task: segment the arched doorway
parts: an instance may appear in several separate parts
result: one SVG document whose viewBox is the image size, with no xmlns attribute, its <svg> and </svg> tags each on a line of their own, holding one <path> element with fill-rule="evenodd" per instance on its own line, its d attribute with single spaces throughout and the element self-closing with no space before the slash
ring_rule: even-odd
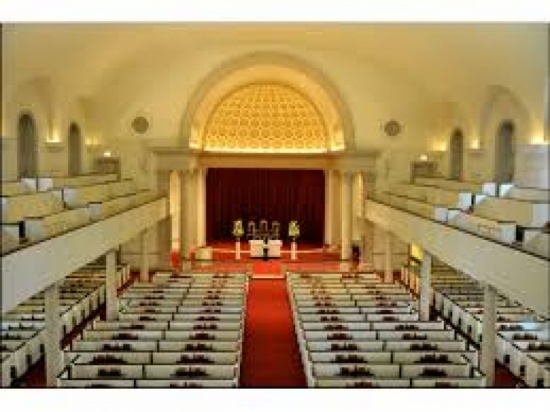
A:
<svg viewBox="0 0 550 412">
<path fill-rule="evenodd" d="M 450 178 L 456 180 L 461 180 L 463 176 L 463 169 L 464 139 L 462 131 L 459 129 L 455 129 L 451 137 L 450 144 Z"/>
<path fill-rule="evenodd" d="M 80 128 L 76 123 L 71 123 L 69 128 L 68 137 L 68 153 L 69 157 L 68 162 L 68 169 L 69 175 L 73 176 L 78 175 L 82 173 L 82 140 Z"/>
<path fill-rule="evenodd" d="M 19 117 L 18 126 L 18 175 L 20 178 L 27 177 L 33 177 L 37 175 L 37 166 L 38 148 L 35 123 L 34 119 L 30 113 L 24 113 Z"/>
<path fill-rule="evenodd" d="M 512 182 L 514 177 L 515 159 L 515 129 L 514 124 L 510 121 L 503 121 L 498 130 L 495 143 L 495 175 L 494 177 L 496 182 Z"/>
</svg>

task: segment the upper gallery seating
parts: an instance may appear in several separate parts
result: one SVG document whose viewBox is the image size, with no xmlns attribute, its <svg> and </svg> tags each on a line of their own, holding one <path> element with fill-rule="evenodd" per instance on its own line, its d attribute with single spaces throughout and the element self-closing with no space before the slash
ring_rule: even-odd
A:
<svg viewBox="0 0 550 412">
<path fill-rule="evenodd" d="M 377 199 L 393 206 L 473 232 L 485 237 L 490 238 L 506 243 L 524 247 L 531 238 L 526 233 L 530 231 L 540 232 L 541 228 L 550 220 L 550 203 L 548 199 L 548 190 L 521 188 L 509 184 L 481 183 L 463 182 L 438 178 L 416 178 L 414 184 L 407 183 L 395 184 L 375 195 Z M 539 249 L 536 241 L 531 248 L 525 248 L 548 257 L 548 251 L 542 245 Z"/>
<path fill-rule="evenodd" d="M 536 254 L 550 258 L 550 232 L 534 231 L 529 231 L 525 232 L 523 245 L 524 249 Z"/>
<path fill-rule="evenodd" d="M 19 182 L 10 182 L 2 184 L 1 210 L 2 214 L 2 232 L 9 231 L 10 235 L 18 237 L 21 244 L 41 240 L 79 227 L 88 224 L 93 221 L 103 219 L 154 199 L 156 195 L 153 191 L 137 189 L 136 183 L 129 179 L 117 180 L 116 174 L 101 175 L 97 174 L 68 177 L 48 177 L 26 178 Z M 7 247 L 1 251 L 13 250 L 14 246 L 6 240 Z"/>
<path fill-rule="evenodd" d="M 239 381 L 247 284 L 247 276 L 240 274 L 217 274 L 173 275 L 169 273 L 157 273 L 151 283 L 134 283 L 120 298 L 120 315 L 118 321 L 97 321 L 65 350 L 66 367 L 59 376 L 58 385 L 64 387 L 237 387 Z"/>
<path fill-rule="evenodd" d="M 417 309 L 418 304 L 410 293 L 396 283 L 391 284 L 383 283 L 375 273 L 356 274 L 292 274 L 287 278 L 294 315 L 295 326 L 306 376 L 309 387 L 484 387 L 486 378 L 478 369 L 478 353 L 441 320 L 429 321 L 420 321 Z"/>
<path fill-rule="evenodd" d="M 2 254 L 11 251 L 19 246 L 19 239 L 18 232 L 16 236 L 8 230 L 2 228 L 1 236 L 0 241 L 1 241 L 0 246 L 0 250 Z"/>
<path fill-rule="evenodd" d="M 540 201 L 550 203 L 550 189 L 535 188 L 531 188 L 519 187 L 512 184 L 502 184 L 499 188 L 499 196 L 502 197 L 518 199 L 536 201 Z"/>
<path fill-rule="evenodd" d="M 475 193 L 481 193 L 495 196 L 497 193 L 497 184 L 493 182 L 476 182 L 462 181 L 437 177 L 419 177 L 415 179 L 415 184 L 457 191 Z"/>
<path fill-rule="evenodd" d="M 2 364 L 1 368 L 2 372 L 1 387 L 7 387 L 24 374 L 44 353 L 45 336 L 44 321 L 44 298 L 43 293 L 39 293 L 2 316 L 0 320 Z M 105 300 L 105 275 L 101 268 L 87 267 L 68 276 L 60 286 L 60 311 L 63 334 L 68 334 L 98 309 Z M 129 280 L 129 266 L 120 266 L 117 271 L 117 284 L 121 285 Z"/>
<path fill-rule="evenodd" d="M 2 181 L 0 188 L 0 192 L 2 196 L 12 196 L 24 194 L 36 191 L 36 186 L 32 184 L 28 184 L 27 182 L 23 181 Z"/>
<path fill-rule="evenodd" d="M 550 382 L 544 382 L 544 374 L 550 360 L 550 339 L 548 327 L 548 320 L 540 316 L 516 302 L 511 301 L 503 296 L 499 296 L 497 300 L 497 358 L 500 362 L 508 367 L 513 374 L 523 380 L 527 386 L 535 387 L 550 384 Z M 438 312 L 477 344 L 481 344 L 483 327 L 483 290 L 477 282 L 465 275 L 447 268 L 442 268 L 432 273 L 431 290 L 432 304 Z M 419 291 L 418 271 L 405 268 L 402 272 L 402 281 L 415 292 Z"/>
<path fill-rule="evenodd" d="M 29 178 L 23 179 L 27 184 L 34 185 L 38 191 L 48 191 L 54 189 L 61 189 L 65 187 L 71 187 L 92 185 L 118 181 L 118 178 L 116 174 L 86 174 L 88 175 L 71 176 L 65 177 L 61 176 L 53 177 L 47 177 Z"/>
</svg>

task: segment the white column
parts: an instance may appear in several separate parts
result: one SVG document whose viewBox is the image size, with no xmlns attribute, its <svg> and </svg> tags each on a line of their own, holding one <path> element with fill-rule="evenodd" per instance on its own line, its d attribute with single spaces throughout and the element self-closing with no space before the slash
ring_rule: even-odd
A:
<svg viewBox="0 0 550 412">
<path fill-rule="evenodd" d="M 327 245 L 331 245 L 333 241 L 333 237 L 332 233 L 333 229 L 332 225 L 333 211 L 333 175 L 334 171 L 330 169 L 326 169 L 325 171 L 325 230 L 324 243 Z"/>
<path fill-rule="evenodd" d="M 352 203 L 351 212 L 351 237 L 354 243 L 355 242 L 359 241 L 361 236 L 360 233 L 360 227 L 358 224 L 358 215 L 360 214 L 361 210 L 359 202 L 361 195 L 359 189 L 360 189 L 359 185 L 360 173 L 353 173 L 351 177 L 351 189 L 352 193 L 351 198 L 352 198 L 351 205 Z"/>
<path fill-rule="evenodd" d="M 423 254 L 423 258 L 420 271 L 420 320 L 424 321 L 428 321 L 430 317 L 430 287 L 431 283 L 432 261 L 432 255 L 424 249 Z"/>
<path fill-rule="evenodd" d="M 494 386 L 495 369 L 496 347 L 496 291 L 491 285 L 487 284 L 484 287 L 484 298 L 483 315 L 482 332 L 481 355 L 481 370 L 486 376 L 486 382 L 487 386 Z"/>
<path fill-rule="evenodd" d="M 390 232 L 386 230 L 383 230 L 384 244 L 384 282 L 389 283 L 393 283 L 393 275 L 392 254 L 392 236 Z"/>
<path fill-rule="evenodd" d="M 148 246 L 147 244 L 149 236 L 148 235 L 148 230 L 144 230 L 139 234 L 140 240 L 140 282 L 149 282 L 150 278 L 149 277 L 149 261 Z"/>
<path fill-rule="evenodd" d="M 361 187 L 360 202 L 360 207 L 361 225 L 360 229 L 361 237 L 361 263 L 364 263 L 368 261 L 367 254 L 367 227 L 366 212 L 365 208 L 366 204 L 366 186 L 367 182 L 366 177 L 366 172 L 361 172 L 360 175 Z"/>
<path fill-rule="evenodd" d="M 155 225 L 156 239 L 149 242 L 155 244 L 155 247 L 151 250 L 149 250 L 149 257 L 153 259 L 156 267 L 170 269 L 169 257 L 172 247 L 171 243 L 172 227 L 171 215 L 160 221 Z M 169 197 L 170 190 L 170 171 L 161 170 L 157 172 L 157 189 L 159 193 Z"/>
<path fill-rule="evenodd" d="M 47 387 L 56 387 L 57 375 L 61 372 L 63 365 L 63 356 L 61 347 L 62 331 L 62 327 L 60 311 L 59 294 L 58 284 L 53 284 L 46 289 L 44 294 L 45 310 L 45 343 L 44 341 L 45 351 L 46 381 Z"/>
<path fill-rule="evenodd" d="M 190 169 L 187 173 L 187 188 L 186 192 L 187 210 L 187 216 L 186 220 L 187 226 L 187 230 L 185 231 L 187 238 L 187 242 L 188 248 L 187 253 L 187 257 L 191 256 L 189 253 L 191 246 L 196 246 L 197 242 L 196 233 L 197 226 L 196 222 L 197 210 L 197 190 L 196 192 L 197 185 L 196 183 L 197 175 L 196 171 Z"/>
<path fill-rule="evenodd" d="M 118 302 L 116 280 L 117 276 L 116 259 L 116 255 L 115 250 L 109 250 L 106 255 L 106 320 L 118 320 Z"/>
<path fill-rule="evenodd" d="M 205 246 L 206 242 L 206 178 L 207 170 L 203 168 L 199 168 L 197 172 L 197 222 L 196 220 L 197 228 L 197 247 Z"/>
<path fill-rule="evenodd" d="M 180 174 L 180 256 L 187 258 L 188 256 L 189 242 L 188 231 L 187 233 L 188 225 L 187 219 L 188 217 L 188 191 L 187 187 L 188 183 L 189 175 L 188 171 L 182 170 Z"/>
<path fill-rule="evenodd" d="M 341 259 L 346 260 L 351 258 L 351 252 L 352 220 L 351 216 L 352 212 L 352 196 L 351 177 L 351 173 L 345 171 L 341 173 L 341 214 L 342 218 L 341 233 Z"/>
</svg>

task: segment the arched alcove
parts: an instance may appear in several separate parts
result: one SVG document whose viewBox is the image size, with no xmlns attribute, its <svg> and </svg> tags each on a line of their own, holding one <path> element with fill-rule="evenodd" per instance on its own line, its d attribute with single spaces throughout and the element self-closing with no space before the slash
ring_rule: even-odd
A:
<svg viewBox="0 0 550 412">
<path fill-rule="evenodd" d="M 319 153 L 331 151 L 332 147 L 338 144 L 330 138 L 322 115 L 314 102 L 292 87 L 277 83 L 266 82 L 250 84 L 240 87 L 224 96 L 211 113 L 205 125 L 202 140 L 203 151 L 218 152 L 263 153 Z"/>
<path fill-rule="evenodd" d="M 68 134 L 68 171 L 69 175 L 73 176 L 78 175 L 82 173 L 82 137 L 80 127 L 74 122 L 70 124 Z"/>
<path fill-rule="evenodd" d="M 514 178 L 516 143 L 515 142 L 515 127 L 513 122 L 509 120 L 505 120 L 499 126 L 495 140 L 495 173 L 494 178 L 496 182 L 512 182 Z"/>
<path fill-rule="evenodd" d="M 26 112 L 20 115 L 18 122 L 18 174 L 19 178 L 26 177 L 33 177 L 37 175 L 38 169 L 38 144 L 35 121 L 31 113 Z"/>
<path fill-rule="evenodd" d="M 461 180 L 463 177 L 464 151 L 464 136 L 461 129 L 455 129 L 452 134 L 450 139 L 449 150 L 450 159 L 449 172 L 449 178 L 456 180 Z"/>
<path fill-rule="evenodd" d="M 308 122 L 318 115 L 309 115 L 313 112 L 317 112 L 322 120 L 324 132 L 314 134 L 315 138 L 327 136 L 323 152 L 337 152 L 353 148 L 353 128 L 350 114 L 336 89 L 324 75 L 308 64 L 294 57 L 276 53 L 253 53 L 229 61 L 209 73 L 197 87 L 187 106 L 182 123 L 181 136 L 183 145 L 193 150 L 208 151 L 204 138 L 209 135 L 211 122 L 220 106 L 224 104 L 229 96 L 246 92 L 250 96 L 264 94 L 266 104 L 256 105 L 255 110 L 273 113 L 270 109 L 275 105 L 268 103 L 271 99 L 288 98 L 291 107 L 293 102 L 301 107 L 300 111 L 307 112 Z M 289 131 L 310 129 L 309 125 L 301 128 L 299 116 L 291 120 L 292 125 Z M 295 151 L 270 147 L 265 153 L 292 153 Z M 272 123 L 276 116 L 260 117 L 256 116 L 259 123 Z M 261 135 L 277 128 L 269 127 L 261 127 L 254 132 Z M 241 119 L 241 113 L 237 110 L 234 115 Z M 309 152 L 305 147 L 295 152 Z M 258 153 L 262 150 L 247 150 Z M 238 151 L 236 147 L 232 150 L 221 151 Z M 320 124 L 317 120 L 312 123 Z M 295 122 L 298 126 L 293 128 Z"/>
</svg>

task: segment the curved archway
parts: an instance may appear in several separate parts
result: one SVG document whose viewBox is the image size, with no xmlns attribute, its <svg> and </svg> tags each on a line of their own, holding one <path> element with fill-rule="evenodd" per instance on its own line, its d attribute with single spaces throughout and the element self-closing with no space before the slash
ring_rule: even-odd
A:
<svg viewBox="0 0 550 412">
<path fill-rule="evenodd" d="M 78 175 L 82 173 L 82 139 L 80 127 L 76 123 L 72 122 L 69 127 L 68 138 L 68 172 L 70 176 L 74 176 Z"/>
<path fill-rule="evenodd" d="M 349 149 L 353 147 L 353 129 L 350 113 L 336 89 L 323 73 L 297 58 L 285 54 L 266 52 L 260 52 L 238 57 L 227 62 L 210 72 L 197 87 L 187 106 L 182 123 L 181 133 L 182 145 L 193 150 L 204 150 L 204 141 L 205 129 L 212 114 L 224 98 L 232 92 L 244 86 L 257 83 L 262 84 L 280 84 L 291 88 L 311 102 L 322 115 L 331 144 L 329 151 L 340 151 Z"/>
<path fill-rule="evenodd" d="M 253 153 L 310 153 L 329 152 L 340 143 L 331 139 L 322 114 L 311 100 L 293 88 L 283 84 L 266 82 L 246 85 L 238 88 L 222 98 L 211 113 L 205 124 L 202 137 L 202 147 L 204 151 Z"/>
<path fill-rule="evenodd" d="M 20 115 L 18 121 L 18 145 L 18 174 L 19 178 L 28 177 L 36 177 L 38 170 L 38 145 L 35 120 L 31 113 L 26 112 Z"/>
<path fill-rule="evenodd" d="M 515 160 L 515 127 L 513 122 L 509 120 L 505 120 L 499 126 L 495 140 L 495 171 L 494 178 L 496 182 L 504 183 L 505 182 L 512 182 L 514 178 Z"/>
<path fill-rule="evenodd" d="M 464 136 L 461 129 L 455 129 L 452 134 L 450 139 L 449 150 L 450 159 L 449 176 L 452 179 L 457 180 L 461 180 L 463 177 L 464 148 Z"/>
</svg>

